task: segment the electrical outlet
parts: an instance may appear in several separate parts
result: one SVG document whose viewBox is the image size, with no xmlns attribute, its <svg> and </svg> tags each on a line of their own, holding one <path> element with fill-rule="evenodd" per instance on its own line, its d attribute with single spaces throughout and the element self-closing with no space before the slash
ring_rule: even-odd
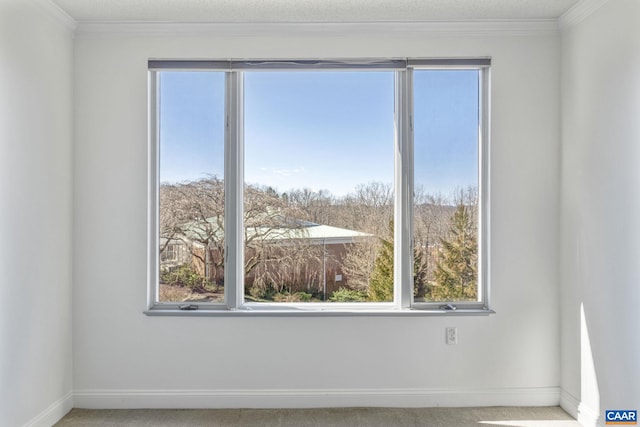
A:
<svg viewBox="0 0 640 427">
<path fill-rule="evenodd" d="M 446 330 L 446 344 L 449 345 L 455 345 L 458 343 L 458 339 L 457 328 L 455 327 L 447 327 Z"/>
</svg>

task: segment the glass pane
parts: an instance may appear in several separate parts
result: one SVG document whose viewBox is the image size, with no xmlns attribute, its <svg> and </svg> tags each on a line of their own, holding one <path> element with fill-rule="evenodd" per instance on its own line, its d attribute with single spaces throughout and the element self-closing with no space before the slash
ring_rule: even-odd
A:
<svg viewBox="0 0 640 427">
<path fill-rule="evenodd" d="M 245 295 L 248 302 L 355 302 L 393 301 L 393 250 L 394 78 L 393 72 L 298 72 L 247 72 L 245 76 Z"/>
<path fill-rule="evenodd" d="M 478 184 L 479 70 L 416 70 L 414 74 L 414 235 L 414 301 L 419 302 L 442 301 L 478 301 Z"/>
<path fill-rule="evenodd" d="M 224 107 L 225 75 L 221 72 L 159 72 L 158 76 L 159 96 L 159 174 L 160 178 L 159 201 L 159 258 L 160 264 L 158 301 L 163 302 L 203 301 L 224 302 L 224 277 L 223 260 L 224 238 Z"/>
</svg>

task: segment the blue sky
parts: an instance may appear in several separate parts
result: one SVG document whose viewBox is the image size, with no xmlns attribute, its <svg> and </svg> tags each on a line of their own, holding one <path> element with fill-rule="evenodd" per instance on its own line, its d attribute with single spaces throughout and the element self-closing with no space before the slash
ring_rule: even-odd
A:
<svg viewBox="0 0 640 427">
<path fill-rule="evenodd" d="M 160 181 L 170 183 L 198 179 L 212 174 L 222 178 L 224 174 L 223 164 L 224 154 L 224 90 L 225 80 L 224 73 L 216 72 L 161 72 L 160 80 Z"/>
<path fill-rule="evenodd" d="M 352 192 L 356 185 L 373 181 L 393 183 L 394 126 L 393 117 L 394 93 L 393 72 L 249 72 L 245 73 L 245 179 L 248 183 L 272 186 L 280 191 L 296 188 L 325 189 L 338 196 Z M 429 192 L 447 195 L 456 188 L 477 184 L 478 80 L 476 71 L 431 71 L 415 71 L 414 77 L 415 141 L 415 182 Z M 223 176 L 223 148 L 224 74 L 220 72 L 162 72 L 161 76 L 160 151 L 161 182 L 175 182 L 196 179 L 209 175 Z"/>
<path fill-rule="evenodd" d="M 421 184 L 428 193 L 441 193 L 446 196 L 457 189 L 478 185 L 478 70 L 457 70 L 453 71 L 435 70 L 414 72 L 414 179 L 416 187 Z"/>
<path fill-rule="evenodd" d="M 315 190 L 326 189 L 337 195 L 343 195 L 351 191 L 359 184 L 374 180 L 391 183 L 393 179 L 393 148 L 394 132 L 393 109 L 393 73 L 331 72 L 280 73 L 247 73 L 245 79 L 245 180 L 251 183 L 258 182 L 275 186 L 280 190 L 298 187 L 307 187 Z"/>
</svg>

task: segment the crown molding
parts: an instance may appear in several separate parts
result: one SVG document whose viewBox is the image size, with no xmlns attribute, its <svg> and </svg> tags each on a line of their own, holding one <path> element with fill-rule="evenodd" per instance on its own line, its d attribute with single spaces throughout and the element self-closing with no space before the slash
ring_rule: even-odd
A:
<svg viewBox="0 0 640 427">
<path fill-rule="evenodd" d="M 559 32 L 558 21 L 553 20 L 517 20 L 418 22 L 324 22 L 240 23 L 159 22 L 125 22 L 111 21 L 79 22 L 76 32 L 78 36 L 140 35 L 149 36 L 204 36 L 244 37 L 288 35 L 303 36 L 330 36 L 384 34 L 421 34 L 455 36 L 523 36 L 554 35 Z"/>
<path fill-rule="evenodd" d="M 76 31 L 78 24 L 76 20 L 74 19 L 62 9 L 50 0 L 31 0 L 33 4 L 37 5 L 40 9 L 44 11 L 47 15 L 56 21 L 60 23 L 65 27 L 72 32 Z"/>
<path fill-rule="evenodd" d="M 566 12 L 558 18 L 558 22 L 561 30 L 574 26 L 586 19 L 610 0 L 581 0 Z"/>
</svg>

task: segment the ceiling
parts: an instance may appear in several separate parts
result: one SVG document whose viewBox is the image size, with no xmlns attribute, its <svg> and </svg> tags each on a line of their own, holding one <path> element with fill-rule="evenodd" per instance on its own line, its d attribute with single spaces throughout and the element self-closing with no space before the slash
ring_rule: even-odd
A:
<svg viewBox="0 0 640 427">
<path fill-rule="evenodd" d="M 102 21 L 201 22 L 266 22 L 412 22 L 435 21 L 504 20 L 522 20 L 555 19 L 582 0 L 50 0 L 78 22 Z"/>
</svg>

